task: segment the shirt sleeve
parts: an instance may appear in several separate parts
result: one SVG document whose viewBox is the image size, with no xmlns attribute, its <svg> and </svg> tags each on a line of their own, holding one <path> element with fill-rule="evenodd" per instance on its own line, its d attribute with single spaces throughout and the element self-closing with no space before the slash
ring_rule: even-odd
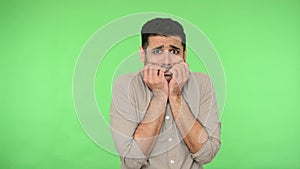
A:
<svg viewBox="0 0 300 169">
<path fill-rule="evenodd" d="M 111 130 L 114 140 L 115 145 L 117 149 L 121 159 L 122 167 L 124 169 L 130 168 L 131 169 L 139 169 L 148 164 L 148 160 L 142 152 L 137 143 L 133 137 L 135 130 L 138 125 L 137 113 L 132 103 L 134 99 L 130 93 L 129 88 L 130 78 L 123 76 L 117 80 L 113 89 L 112 95 L 112 99 L 110 113 L 110 122 Z"/>
<path fill-rule="evenodd" d="M 211 161 L 216 155 L 220 147 L 221 142 L 220 141 L 220 134 L 221 124 L 219 118 L 217 106 L 215 93 L 212 82 L 208 76 L 207 75 L 203 75 L 197 80 L 200 81 L 199 87 L 200 85 L 200 106 L 198 115 L 197 119 L 202 125 L 205 130 L 208 134 L 208 139 L 203 145 L 197 153 L 191 154 L 193 159 L 199 163 L 200 164 L 205 164 Z"/>
</svg>

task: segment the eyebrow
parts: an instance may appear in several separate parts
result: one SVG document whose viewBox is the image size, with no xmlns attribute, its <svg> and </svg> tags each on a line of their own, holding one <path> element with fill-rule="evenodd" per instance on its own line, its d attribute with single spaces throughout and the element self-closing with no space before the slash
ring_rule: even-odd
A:
<svg viewBox="0 0 300 169">
<path fill-rule="evenodd" d="M 164 48 L 164 45 L 162 45 L 157 47 L 156 47 L 151 50 L 161 49 Z"/>
<path fill-rule="evenodd" d="M 162 49 L 164 48 L 164 45 L 163 45 L 156 47 L 151 50 Z M 176 46 L 172 45 L 168 45 L 172 48 L 178 50 L 180 50 L 180 48 Z"/>
<path fill-rule="evenodd" d="M 180 48 L 173 45 L 168 45 L 172 48 L 175 49 L 180 50 Z"/>
</svg>

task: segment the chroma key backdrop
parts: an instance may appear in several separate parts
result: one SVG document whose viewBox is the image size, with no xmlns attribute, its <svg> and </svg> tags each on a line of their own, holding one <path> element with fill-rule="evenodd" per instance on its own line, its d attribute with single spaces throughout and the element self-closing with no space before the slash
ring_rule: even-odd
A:
<svg viewBox="0 0 300 169">
<path fill-rule="evenodd" d="M 12 1 L 0 2 L 0 115 L 0 168 L 7 169 L 63 169 L 67 168 L 80 169 L 120 169 L 120 159 L 116 154 L 108 132 L 109 122 L 109 111 L 111 99 L 111 90 L 114 80 L 121 74 L 138 71 L 143 67 L 138 58 L 138 49 L 141 43 L 139 31 L 146 18 L 170 16 L 176 20 L 180 20 L 187 29 L 187 60 L 191 70 L 207 73 L 213 78 L 216 89 L 222 125 L 221 134 L 221 148 L 216 157 L 211 163 L 204 165 L 204 169 L 293 169 L 300 168 L 300 109 L 300 0 L 284 0 L 206 1 L 157 1 L 123 1 L 119 0 L 101 1 L 49 1 Z M 96 116 L 102 119 L 99 124 L 85 123 L 89 111 L 82 111 L 81 106 L 96 106 Z M 83 55 L 95 68 L 91 75 L 78 70 Z M 111 28 L 111 32 L 115 31 L 122 34 L 131 33 L 118 39 L 118 34 L 100 33 L 116 23 L 125 25 Z M 84 53 L 91 44 L 98 58 L 95 63 L 92 58 L 94 53 Z M 92 41 L 95 36 L 103 37 L 105 43 L 97 44 Z M 203 35 L 198 42 L 193 39 L 198 31 Z M 194 34 L 189 27 L 199 30 Z M 92 85 L 86 88 L 83 84 L 88 83 Z M 77 92 L 82 94 L 79 101 Z M 140 16 L 135 20 L 131 19 L 136 16 Z M 91 128 L 98 132 L 90 132 Z M 126 18 L 131 18 L 126 24 Z M 129 30 L 130 26 L 136 26 Z"/>
</svg>

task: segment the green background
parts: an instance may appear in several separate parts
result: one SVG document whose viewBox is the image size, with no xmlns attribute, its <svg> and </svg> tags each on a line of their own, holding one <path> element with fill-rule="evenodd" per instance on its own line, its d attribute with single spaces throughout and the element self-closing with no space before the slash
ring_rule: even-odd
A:
<svg viewBox="0 0 300 169">
<path fill-rule="evenodd" d="M 206 169 L 238 168 L 242 169 L 265 168 L 300 168 L 300 134 L 299 112 L 300 78 L 300 1 L 270 1 L 232 1 L 129 1 L 54 1 L 28 1 L 0 1 L 0 74 L 1 80 L 0 115 L 0 168 L 49 168 L 74 168 L 83 169 L 101 168 L 108 169 L 120 167 L 119 157 L 103 150 L 90 140 L 82 129 L 73 106 L 72 89 L 72 83 L 73 73 L 78 55 L 88 38 L 100 28 L 111 21 L 130 14 L 140 12 L 163 12 L 176 15 L 189 21 L 194 24 L 206 34 L 215 47 L 223 64 L 227 83 L 227 91 L 226 103 L 222 119 L 222 145 L 217 157 L 209 164 L 205 165 Z M 98 103 L 104 106 L 100 109 L 107 120 L 110 100 L 110 90 L 102 90 L 109 85 L 105 80 L 111 78 L 113 70 L 108 64 L 117 65 L 126 56 L 137 49 L 140 44 L 139 37 L 133 37 L 116 45 L 109 54 L 107 63 L 100 67 L 96 79 L 96 92 Z M 205 71 L 203 65 L 195 58 L 191 51 L 189 61 L 193 71 Z M 104 71 L 108 72 L 101 75 Z"/>
</svg>

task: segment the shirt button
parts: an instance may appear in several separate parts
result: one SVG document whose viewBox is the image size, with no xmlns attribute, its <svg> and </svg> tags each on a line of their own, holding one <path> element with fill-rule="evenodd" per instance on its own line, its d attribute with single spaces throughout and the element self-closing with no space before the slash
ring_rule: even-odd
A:
<svg viewBox="0 0 300 169">
<path fill-rule="evenodd" d="M 164 118 L 168 120 L 170 117 L 168 115 Z"/>
<path fill-rule="evenodd" d="M 171 164 L 175 163 L 175 161 L 171 160 L 170 161 Z"/>
<path fill-rule="evenodd" d="M 172 138 L 169 138 L 168 141 L 172 141 Z"/>
</svg>

